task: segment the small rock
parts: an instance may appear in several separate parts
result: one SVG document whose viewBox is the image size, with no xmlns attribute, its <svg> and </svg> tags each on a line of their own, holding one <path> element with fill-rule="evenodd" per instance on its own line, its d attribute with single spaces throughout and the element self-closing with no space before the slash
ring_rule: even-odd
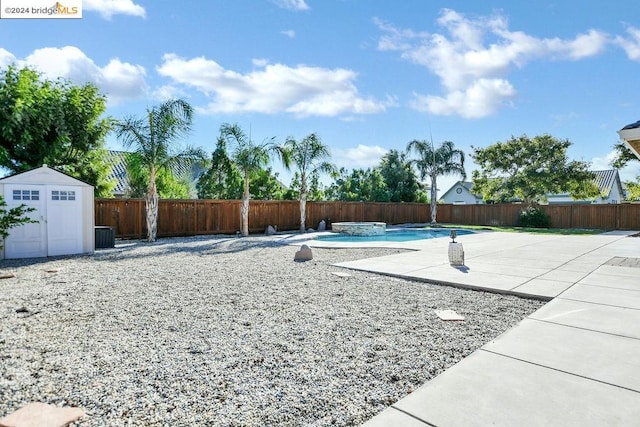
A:
<svg viewBox="0 0 640 427">
<path fill-rule="evenodd" d="M 266 229 L 265 231 L 265 235 L 269 236 L 274 235 L 277 233 L 277 229 L 273 226 L 269 225 Z"/>
<path fill-rule="evenodd" d="M 314 229 L 310 227 L 310 228 L 307 229 L 307 232 L 315 232 L 315 230 Z"/>
<path fill-rule="evenodd" d="M 16 277 L 15 274 L 11 273 L 4 273 L 0 274 L 0 279 L 5 279 L 12 278 Z"/>
<path fill-rule="evenodd" d="M 347 277 L 351 277 L 351 274 L 343 272 L 331 272 L 332 274 L 336 276 L 345 278 Z"/>
<path fill-rule="evenodd" d="M 318 225 L 318 231 L 325 231 L 326 229 L 326 224 L 325 220 L 321 220 Z"/>
<path fill-rule="evenodd" d="M 295 261 L 305 261 L 312 260 L 313 258 L 312 251 L 310 247 L 306 245 L 302 245 L 299 250 L 295 253 L 294 260 Z"/>
<path fill-rule="evenodd" d="M 453 310 L 435 310 L 436 315 L 442 320 L 445 321 L 463 321 L 466 319 L 465 318 L 457 313 Z"/>
<path fill-rule="evenodd" d="M 0 426 L 66 426 L 75 421 L 82 418 L 86 415 L 82 409 L 74 407 L 64 407 L 62 408 L 47 404 L 38 402 L 34 402 L 29 404 L 6 416 L 0 420 Z"/>
<path fill-rule="evenodd" d="M 29 311 L 26 307 L 22 306 L 24 307 L 21 307 L 15 310 L 16 313 L 29 313 Z"/>
</svg>

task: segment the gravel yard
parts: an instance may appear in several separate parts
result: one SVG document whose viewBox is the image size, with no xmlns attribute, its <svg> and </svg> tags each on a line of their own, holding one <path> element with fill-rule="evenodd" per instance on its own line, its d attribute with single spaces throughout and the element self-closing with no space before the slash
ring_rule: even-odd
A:
<svg viewBox="0 0 640 427">
<path fill-rule="evenodd" d="M 99 250 L 92 256 L 23 260 L 0 260 L 0 273 L 13 273 L 17 277 L 0 280 L 0 417 L 32 401 L 83 408 L 88 415 L 76 426 L 120 425 L 313 426 L 360 424 L 508 329 L 544 303 L 538 301 L 427 284 L 332 267 L 332 263 L 402 252 L 394 249 L 313 249 L 313 261 L 293 262 L 296 246 L 284 246 L 264 238 L 201 238 L 163 239 L 153 244 L 123 241 L 115 249 Z M 433 311 L 438 309 L 453 309 L 467 318 L 464 322 L 442 322 Z M 349 273 L 350 277 L 339 277 L 331 272 Z"/>
</svg>

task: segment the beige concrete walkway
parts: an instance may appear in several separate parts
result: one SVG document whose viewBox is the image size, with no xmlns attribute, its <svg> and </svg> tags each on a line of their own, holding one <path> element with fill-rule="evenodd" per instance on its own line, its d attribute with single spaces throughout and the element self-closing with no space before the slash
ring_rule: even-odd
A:
<svg viewBox="0 0 640 427">
<path fill-rule="evenodd" d="M 640 238 L 630 236 L 630 232 L 613 232 L 600 235 L 565 236 L 510 233 L 486 233 L 461 236 L 456 240 L 464 244 L 466 263 L 465 268 L 453 268 L 448 263 L 447 250 L 449 239 L 437 239 L 378 245 L 410 248 L 417 251 L 338 264 L 343 267 L 457 286 L 543 298 L 551 301 L 514 327 L 366 423 L 367 427 L 394 426 L 640 426 Z M 308 241 L 311 246 L 331 246 L 324 242 Z"/>
</svg>

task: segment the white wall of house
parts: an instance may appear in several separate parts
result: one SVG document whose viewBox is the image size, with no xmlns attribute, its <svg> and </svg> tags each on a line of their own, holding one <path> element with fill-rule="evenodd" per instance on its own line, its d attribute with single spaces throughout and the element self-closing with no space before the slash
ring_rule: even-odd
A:
<svg viewBox="0 0 640 427">
<path fill-rule="evenodd" d="M 465 186 L 458 182 L 443 195 L 441 199 L 442 203 L 449 204 L 482 204 L 482 200 L 470 192 Z"/>
</svg>

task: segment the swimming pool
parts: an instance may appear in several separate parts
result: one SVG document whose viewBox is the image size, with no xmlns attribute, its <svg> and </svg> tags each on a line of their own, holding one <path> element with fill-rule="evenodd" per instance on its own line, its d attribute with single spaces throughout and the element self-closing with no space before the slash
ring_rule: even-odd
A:
<svg viewBox="0 0 640 427">
<path fill-rule="evenodd" d="M 341 234 L 337 234 L 319 236 L 315 239 L 322 241 L 339 242 L 403 242 L 416 240 L 438 238 L 450 236 L 451 229 L 421 229 L 417 230 L 405 230 L 391 231 L 387 230 L 385 234 L 369 236 L 361 236 Z M 467 230 L 455 230 L 458 236 L 469 234 L 474 232 Z"/>
</svg>

